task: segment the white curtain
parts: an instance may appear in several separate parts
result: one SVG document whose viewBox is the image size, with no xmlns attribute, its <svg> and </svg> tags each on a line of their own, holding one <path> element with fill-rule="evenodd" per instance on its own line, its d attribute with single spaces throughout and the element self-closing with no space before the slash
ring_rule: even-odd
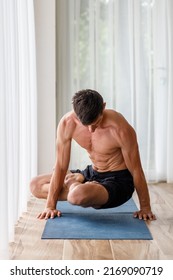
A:
<svg viewBox="0 0 173 280">
<path fill-rule="evenodd" d="M 86 88 L 92 88 L 98 90 L 103 96 L 107 104 L 107 108 L 113 108 L 122 113 L 135 129 L 137 133 L 143 167 L 148 180 L 173 182 L 173 150 L 172 146 L 173 140 L 173 70 L 173 4 L 171 0 L 90 0 L 86 1 L 78 0 L 59 0 L 57 4 L 57 63 L 58 67 L 57 80 L 57 105 L 58 119 L 71 108 L 71 98 L 75 91 Z M 71 160 L 71 167 L 84 167 L 88 161 L 86 153 L 74 144 Z"/>
<path fill-rule="evenodd" d="M 37 138 L 36 93 L 36 77 L 35 54 L 35 44 L 34 21 L 33 0 L 0 0 L 0 219 L 1 223 L 0 230 L 0 259 L 4 259 L 8 258 L 8 242 L 13 240 L 14 234 L 14 226 L 20 214 L 27 209 L 27 200 L 29 196 L 29 181 L 37 172 Z"/>
</svg>

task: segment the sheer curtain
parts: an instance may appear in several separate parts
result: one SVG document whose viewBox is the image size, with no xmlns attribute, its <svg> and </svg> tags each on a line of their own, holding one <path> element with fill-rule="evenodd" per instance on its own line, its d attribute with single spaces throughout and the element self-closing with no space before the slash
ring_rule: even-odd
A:
<svg viewBox="0 0 173 280">
<path fill-rule="evenodd" d="M 20 214 L 26 210 L 29 193 L 29 180 L 36 174 L 37 168 L 37 149 L 36 144 L 37 138 L 36 95 L 36 86 L 35 47 L 34 21 L 33 6 L 33 1 L 29 0 L 0 0 L 0 62 L 0 132 L 0 176 L 1 180 L 0 187 L 0 219 L 1 223 L 0 232 L 0 259 L 8 258 L 8 242 L 14 239 L 14 226 Z"/>
<path fill-rule="evenodd" d="M 71 108 L 71 98 L 74 92 L 83 88 L 92 88 L 98 90 L 103 96 L 107 104 L 107 108 L 113 108 L 122 113 L 135 129 L 137 133 L 143 167 L 148 180 L 173 182 L 173 149 L 171 143 L 173 143 L 173 94 L 172 87 L 173 77 L 172 73 L 173 61 L 172 55 L 173 43 L 173 5 L 171 0 L 142 0 L 138 1 L 132 0 L 91 0 L 87 1 L 77 0 L 59 0 L 57 4 L 57 63 L 58 67 L 57 80 L 57 105 L 58 119 Z M 84 167 L 88 161 L 86 153 L 74 143 L 71 160 L 71 167 Z"/>
</svg>

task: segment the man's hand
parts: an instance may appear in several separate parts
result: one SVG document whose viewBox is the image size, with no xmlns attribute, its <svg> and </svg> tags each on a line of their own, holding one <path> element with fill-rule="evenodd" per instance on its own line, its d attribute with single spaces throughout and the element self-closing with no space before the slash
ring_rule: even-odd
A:
<svg viewBox="0 0 173 280">
<path fill-rule="evenodd" d="M 46 209 L 36 217 L 39 219 L 44 219 L 46 220 L 50 218 L 52 219 L 56 217 L 61 217 L 61 212 L 59 210 L 55 209 L 46 208 Z"/>
<path fill-rule="evenodd" d="M 142 220 L 156 220 L 156 217 L 149 208 L 147 211 L 147 209 L 143 210 L 145 209 L 138 211 L 134 212 L 133 217 L 135 218 L 139 218 L 140 220 L 144 219 Z"/>
</svg>

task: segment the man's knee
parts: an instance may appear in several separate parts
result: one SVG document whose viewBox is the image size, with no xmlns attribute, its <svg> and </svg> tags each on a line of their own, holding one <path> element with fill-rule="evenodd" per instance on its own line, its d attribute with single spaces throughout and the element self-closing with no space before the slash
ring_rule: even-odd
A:
<svg viewBox="0 0 173 280">
<path fill-rule="evenodd" d="M 36 177 L 32 179 L 30 183 L 30 190 L 31 192 L 34 196 L 39 198 L 39 190 L 40 186 L 39 182 L 38 177 Z"/>
<path fill-rule="evenodd" d="M 70 186 L 69 191 L 67 198 L 68 202 L 70 202 L 72 204 L 76 205 L 85 206 L 87 201 L 87 197 L 88 199 L 86 188 L 85 189 L 84 184 L 78 184 L 76 187 L 76 183 L 75 183 Z"/>
</svg>

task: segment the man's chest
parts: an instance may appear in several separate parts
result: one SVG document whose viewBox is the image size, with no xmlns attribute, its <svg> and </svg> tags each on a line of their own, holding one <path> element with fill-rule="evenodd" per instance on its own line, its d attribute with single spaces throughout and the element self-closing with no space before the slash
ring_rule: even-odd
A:
<svg viewBox="0 0 173 280">
<path fill-rule="evenodd" d="M 94 151 L 102 154 L 106 153 L 110 153 L 114 151 L 117 147 L 118 149 L 118 144 L 116 139 L 109 128 L 100 129 L 96 129 L 94 133 L 89 132 L 87 128 L 85 129 L 76 130 L 73 136 L 73 139 L 82 147 L 88 151 Z"/>
</svg>

